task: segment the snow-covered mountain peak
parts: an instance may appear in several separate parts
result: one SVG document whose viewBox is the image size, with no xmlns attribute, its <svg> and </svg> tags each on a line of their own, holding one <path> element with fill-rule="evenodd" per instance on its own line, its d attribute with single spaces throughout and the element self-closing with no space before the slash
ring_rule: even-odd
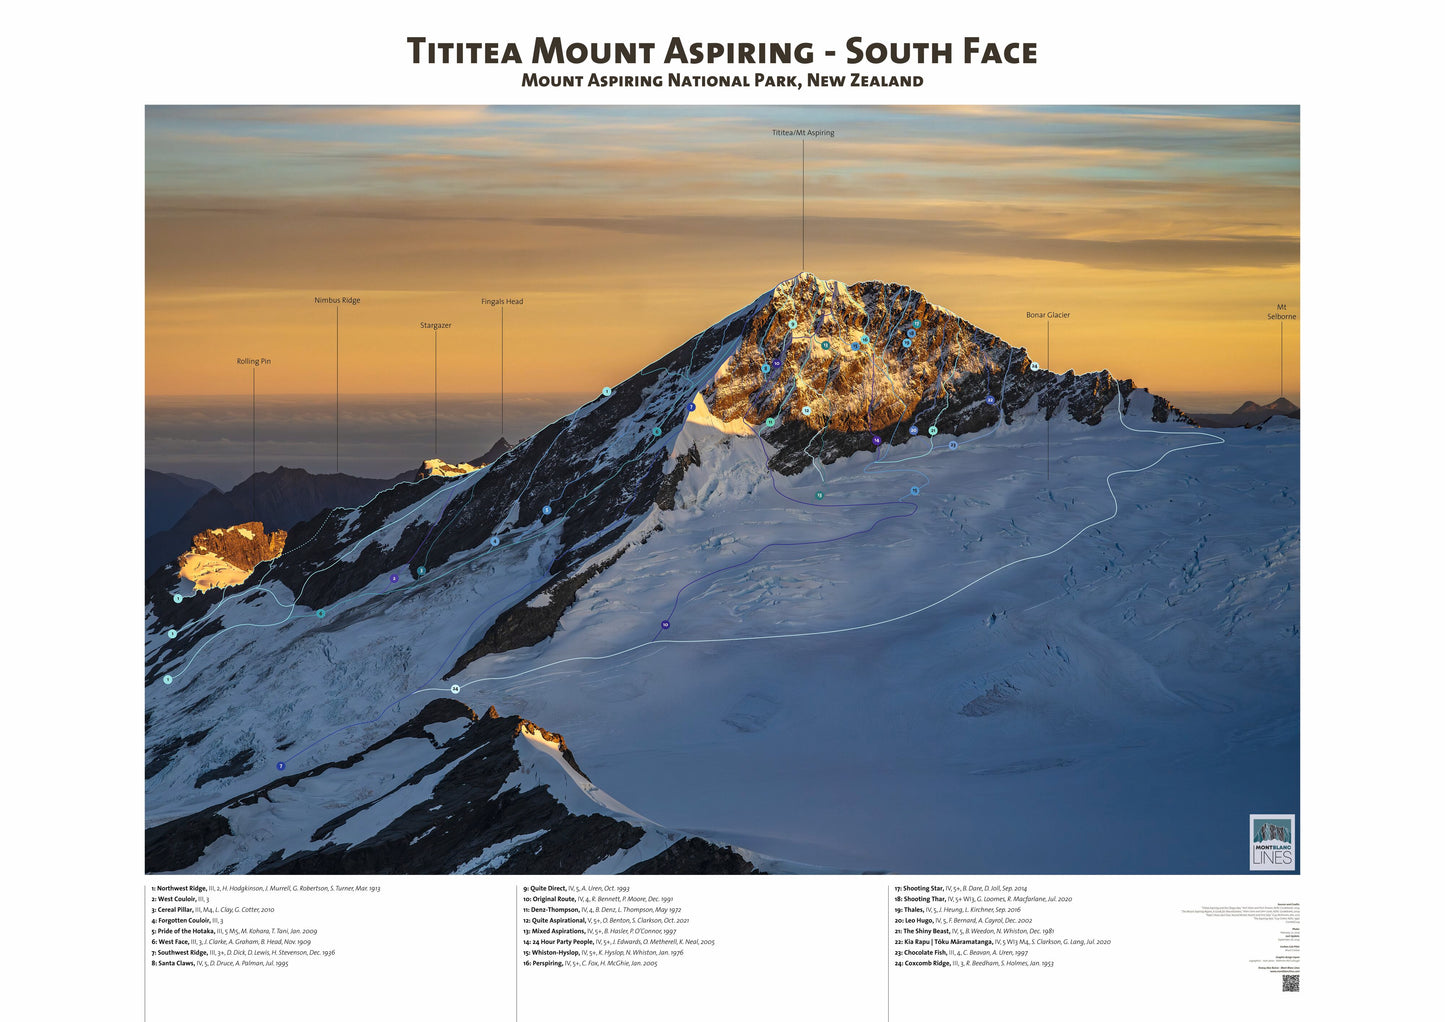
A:
<svg viewBox="0 0 1445 1022">
<path fill-rule="evenodd" d="M 1083 374 L 1049 372 L 1022 347 L 1012 346 L 903 284 L 867 281 L 849 285 L 803 273 L 782 282 L 724 324 L 736 338 L 712 378 L 699 390 L 707 418 L 728 433 L 760 433 L 774 450 L 770 466 L 786 475 L 798 472 L 815 458 L 825 464 L 854 452 L 907 441 L 912 435 L 969 434 L 1022 414 L 1052 418 L 1062 411 L 1078 421 L 1096 425 L 1117 394 L 1128 404 L 1135 385 L 1101 370 Z M 1183 420 L 1183 414 L 1161 399 L 1153 399 L 1143 411 L 1156 421 Z"/>
</svg>

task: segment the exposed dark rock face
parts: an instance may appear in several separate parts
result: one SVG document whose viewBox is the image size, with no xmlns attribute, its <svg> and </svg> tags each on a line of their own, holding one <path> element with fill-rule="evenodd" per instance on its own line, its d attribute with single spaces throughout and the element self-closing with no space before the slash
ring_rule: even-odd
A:
<svg viewBox="0 0 1445 1022">
<path fill-rule="evenodd" d="M 478 643 L 461 655 L 444 677 L 450 678 L 481 657 L 491 654 L 533 645 L 552 635 L 565 611 L 575 600 L 577 594 L 586 583 L 616 562 L 624 552 L 625 547 L 610 557 L 568 577 L 551 581 L 501 614 Z M 538 607 L 531 604 L 544 600 Z"/>
<path fill-rule="evenodd" d="M 255 750 L 247 749 L 236 753 L 227 763 L 199 774 L 193 785 L 197 788 L 201 788 L 206 784 L 216 780 L 243 775 L 247 770 L 255 754 Z"/>
<path fill-rule="evenodd" d="M 624 870 L 624 874 L 642 875 L 649 874 L 758 874 L 762 872 L 730 848 L 724 848 L 696 837 L 688 837 L 678 841 L 658 855 Z"/>
<path fill-rule="evenodd" d="M 381 741 L 344 760 L 283 776 L 243 795 L 146 830 L 146 863 L 148 872 L 186 871 L 196 865 L 213 843 L 224 838 L 240 840 L 236 860 L 218 865 L 217 872 L 288 874 L 497 873 L 576 874 L 638 843 L 647 832 L 641 827 L 605 813 L 573 814 L 545 783 L 525 789 L 505 785 L 523 766 L 518 744 L 525 734 L 559 746 L 568 764 L 576 767 L 562 737 L 518 716 L 498 716 L 494 707 L 480 717 L 458 700 L 436 699 Z M 314 786 L 318 808 L 332 797 L 339 773 L 366 774 L 370 757 L 386 750 L 394 764 L 403 750 L 415 767 L 403 780 L 332 815 L 303 823 L 304 813 L 287 814 L 294 834 L 267 807 L 283 797 L 293 806 L 304 805 Z M 637 867 L 642 872 L 753 872 L 751 865 L 734 853 L 697 838 L 687 838 Z M 259 847 L 257 834 L 264 830 L 265 843 Z"/>
</svg>

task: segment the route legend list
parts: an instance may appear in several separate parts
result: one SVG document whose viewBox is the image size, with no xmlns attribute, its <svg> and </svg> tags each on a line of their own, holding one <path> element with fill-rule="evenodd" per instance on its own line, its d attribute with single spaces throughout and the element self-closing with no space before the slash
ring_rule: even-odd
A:
<svg viewBox="0 0 1445 1022">
<path fill-rule="evenodd" d="M 1078 923 L 1072 895 L 1039 893 L 1024 884 L 929 883 L 900 885 L 890 888 L 890 928 L 891 964 L 895 969 L 919 966 L 983 968 L 994 967 L 1053 968 L 1061 955 L 1110 947 L 1112 939 Z"/>
<path fill-rule="evenodd" d="M 282 911 L 288 896 L 307 893 L 325 894 L 378 893 L 379 887 L 362 884 L 309 885 L 297 884 L 216 886 L 196 884 L 152 884 L 147 892 L 147 965 L 152 968 L 286 968 L 297 962 L 326 960 L 336 956 L 336 947 L 326 939 L 321 927 L 291 918 L 293 914 Z"/>
<path fill-rule="evenodd" d="M 701 933 L 692 915 L 674 894 L 640 892 L 625 884 L 582 885 L 564 884 L 524 885 L 519 892 L 519 955 L 522 968 L 655 967 L 666 961 L 710 951 L 717 946 L 715 937 Z"/>
</svg>

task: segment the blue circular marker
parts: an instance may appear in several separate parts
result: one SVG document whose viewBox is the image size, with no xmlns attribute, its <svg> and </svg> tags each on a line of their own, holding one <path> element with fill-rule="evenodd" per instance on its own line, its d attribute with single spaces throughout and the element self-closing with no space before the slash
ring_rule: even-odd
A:
<svg viewBox="0 0 1445 1022">
<path fill-rule="evenodd" d="M 276 764 L 276 769 L 279 771 L 284 771 L 286 767 L 285 761 L 278 761 Z"/>
<path fill-rule="evenodd" d="M 991 405 L 996 403 L 996 399 L 992 394 L 986 396 L 985 401 L 987 404 Z"/>
<path fill-rule="evenodd" d="M 911 348 L 912 343 L 911 339 L 904 339 L 901 345 L 905 348 Z"/>
<path fill-rule="evenodd" d="M 459 694 L 461 690 L 460 685 L 454 683 L 451 687 L 452 694 Z"/>
<path fill-rule="evenodd" d="M 670 621 L 664 619 L 661 623 L 661 627 L 664 631 L 670 628 Z"/>
<path fill-rule="evenodd" d="M 1030 362 L 1030 371 L 1039 371 L 1041 365 L 1036 361 Z"/>
<path fill-rule="evenodd" d="M 420 576 L 425 575 L 426 571 L 427 570 L 425 566 L 419 566 L 417 569 L 417 575 Z"/>
<path fill-rule="evenodd" d="M 651 434 L 655 437 L 662 437 L 662 430 L 658 427 L 654 427 Z"/>
<path fill-rule="evenodd" d="M 689 412 L 696 410 L 696 403 L 691 401 L 687 403 L 686 408 Z"/>
<path fill-rule="evenodd" d="M 321 608 L 316 611 L 316 617 L 320 618 L 324 618 L 326 613 L 325 609 Z"/>
<path fill-rule="evenodd" d="M 550 504 L 543 506 L 542 511 L 543 515 L 550 515 L 552 512 L 552 508 Z"/>
<path fill-rule="evenodd" d="M 173 680 L 172 676 L 168 674 L 164 675 L 162 680 L 165 685 L 169 685 L 172 684 Z"/>
<path fill-rule="evenodd" d="M 831 346 L 830 341 L 825 340 L 821 342 L 821 348 L 825 350 L 829 350 Z"/>
<path fill-rule="evenodd" d="M 802 407 L 801 411 L 803 415 L 807 416 L 811 415 L 812 411 L 812 407 L 806 405 Z"/>
<path fill-rule="evenodd" d="M 949 450 L 957 450 L 958 446 L 958 441 L 949 441 Z"/>
<path fill-rule="evenodd" d="M 173 639 L 178 636 L 178 631 L 175 629 L 168 630 L 168 637 Z"/>
<path fill-rule="evenodd" d="M 906 331 L 906 336 L 910 339 L 916 336 L 916 330 L 911 328 Z"/>
<path fill-rule="evenodd" d="M 915 496 L 919 494 L 920 490 L 918 486 L 914 486 L 910 488 L 910 494 Z"/>
<path fill-rule="evenodd" d="M 824 491 L 820 490 L 815 492 L 815 497 L 818 501 L 824 499 Z"/>
<path fill-rule="evenodd" d="M 918 435 L 919 431 L 917 425 L 911 425 L 909 428 L 909 433 L 914 436 Z"/>
<path fill-rule="evenodd" d="M 795 319 L 791 319 L 788 323 L 789 330 L 796 329 L 799 322 Z"/>
<path fill-rule="evenodd" d="M 872 443 L 875 447 L 881 445 L 882 442 L 880 437 L 875 434 L 872 438 Z"/>
<path fill-rule="evenodd" d="M 492 536 L 489 541 L 491 546 L 495 547 L 499 545 L 500 539 L 496 536 Z"/>
<path fill-rule="evenodd" d="M 931 436 L 936 436 L 938 432 L 938 428 L 935 426 L 930 426 L 927 433 Z"/>
<path fill-rule="evenodd" d="M 177 604 L 181 603 L 183 598 L 180 594 L 175 594 L 173 597 L 173 602 Z"/>
<path fill-rule="evenodd" d="M 604 387 L 602 393 L 604 397 L 610 397 L 612 394 L 612 387 Z"/>
<path fill-rule="evenodd" d="M 761 367 L 761 372 L 766 375 L 770 373 L 771 369 L 771 365 L 764 363 Z"/>
<path fill-rule="evenodd" d="M 775 417 L 767 417 L 765 420 L 765 426 L 770 427 L 775 425 Z"/>
<path fill-rule="evenodd" d="M 399 575 L 396 573 L 392 573 L 389 577 L 391 583 L 396 584 L 399 580 Z"/>
<path fill-rule="evenodd" d="M 861 346 L 859 342 L 853 342 L 851 345 L 851 350 L 856 351 L 861 350 Z"/>
</svg>

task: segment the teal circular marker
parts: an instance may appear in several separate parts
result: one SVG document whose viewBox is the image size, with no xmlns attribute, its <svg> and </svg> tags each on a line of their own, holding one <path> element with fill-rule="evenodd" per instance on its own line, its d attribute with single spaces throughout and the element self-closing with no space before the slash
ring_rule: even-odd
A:
<svg viewBox="0 0 1445 1022">
<path fill-rule="evenodd" d="M 602 393 L 604 397 L 610 397 L 612 394 L 612 387 L 604 387 Z"/>
<path fill-rule="evenodd" d="M 807 416 L 811 415 L 812 411 L 811 406 L 804 405 L 801 410 L 803 415 Z"/>
<path fill-rule="evenodd" d="M 922 324 L 920 319 L 915 319 L 913 322 L 913 326 L 915 329 L 920 328 Z"/>
<path fill-rule="evenodd" d="M 662 437 L 662 430 L 658 427 L 654 427 L 651 434 L 655 437 Z"/>
<path fill-rule="evenodd" d="M 420 576 L 424 575 L 426 572 L 426 566 L 418 566 L 417 571 L 417 575 Z"/>
<path fill-rule="evenodd" d="M 936 436 L 938 432 L 938 428 L 935 426 L 929 426 L 928 432 L 930 436 Z"/>
<path fill-rule="evenodd" d="M 825 350 L 830 349 L 830 342 L 826 340 L 821 342 L 821 348 Z"/>
<path fill-rule="evenodd" d="M 173 639 L 177 637 L 178 633 L 176 629 L 172 629 L 168 630 L 168 637 Z"/>
<path fill-rule="evenodd" d="M 788 323 L 789 330 L 796 329 L 799 322 L 795 319 L 791 319 Z"/>
<path fill-rule="evenodd" d="M 173 679 L 171 675 L 168 674 L 163 676 L 163 683 L 167 685 L 172 685 Z"/>
<path fill-rule="evenodd" d="M 316 610 L 316 616 L 319 618 L 324 618 L 326 613 L 325 609 L 324 608 Z"/>
<path fill-rule="evenodd" d="M 764 363 L 761 368 L 761 372 L 766 375 L 770 373 L 771 369 L 771 365 Z"/>
<path fill-rule="evenodd" d="M 765 426 L 770 427 L 775 425 L 775 417 L 767 417 L 765 420 Z"/>
<path fill-rule="evenodd" d="M 180 594 L 175 594 L 173 597 L 173 602 L 177 604 L 181 603 L 183 598 Z"/>
<path fill-rule="evenodd" d="M 489 541 L 491 546 L 495 547 L 499 545 L 500 539 L 496 536 L 492 536 Z"/>
<path fill-rule="evenodd" d="M 818 500 L 822 500 L 824 497 L 824 491 L 820 490 L 815 492 L 815 498 Z"/>
</svg>

